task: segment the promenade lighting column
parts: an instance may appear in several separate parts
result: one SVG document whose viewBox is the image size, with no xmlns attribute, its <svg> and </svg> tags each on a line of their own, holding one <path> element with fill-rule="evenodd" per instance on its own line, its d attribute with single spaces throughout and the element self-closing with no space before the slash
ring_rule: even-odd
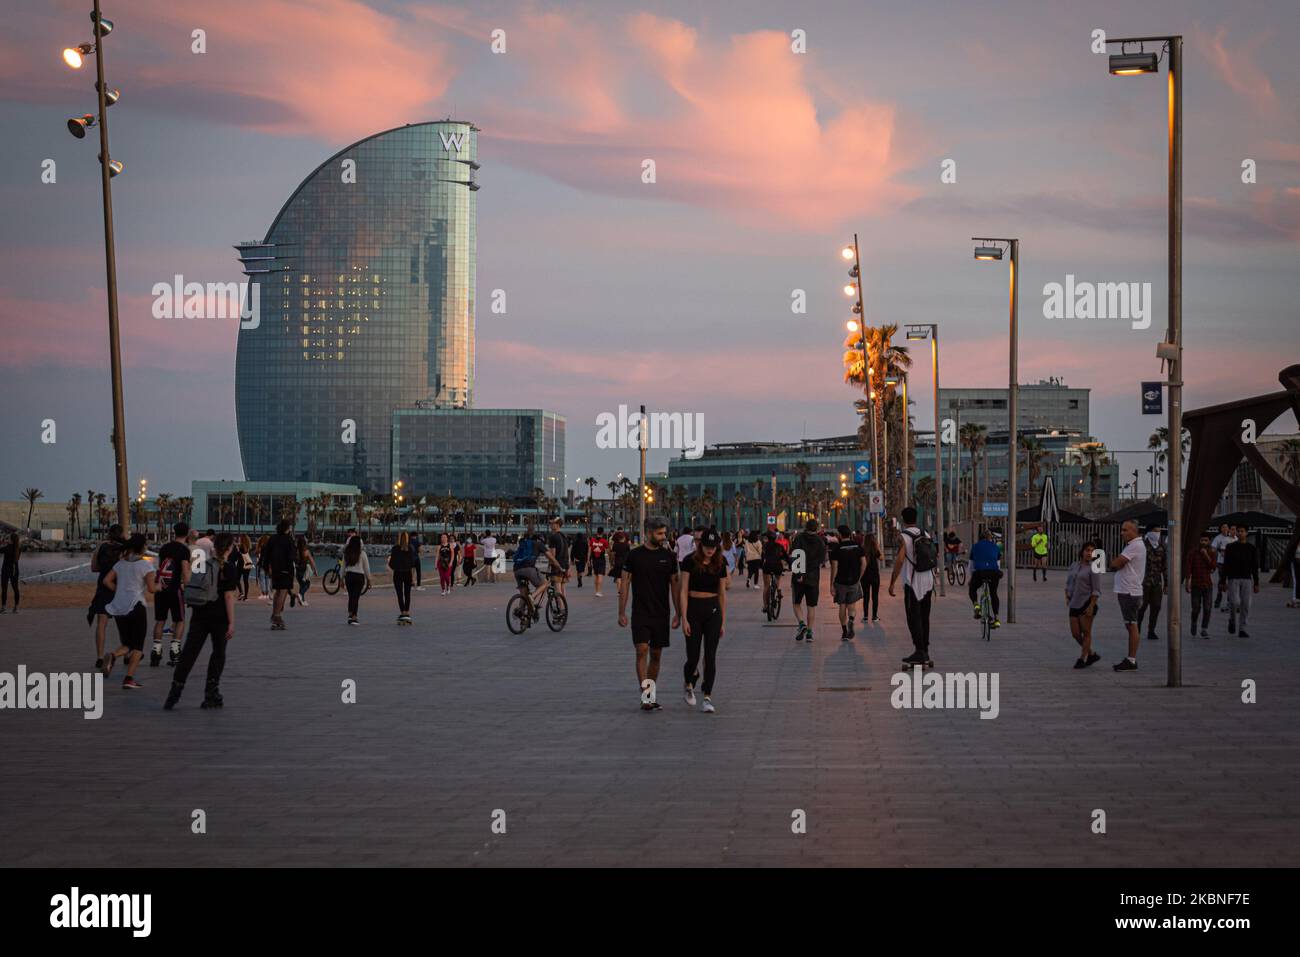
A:
<svg viewBox="0 0 1300 957">
<path fill-rule="evenodd" d="M 928 337 L 931 341 L 934 409 L 935 467 L 935 524 L 937 541 L 941 541 L 944 531 L 943 470 L 942 466 L 939 395 L 938 324 L 917 324 L 908 326 L 906 330 L 906 340 L 920 340 Z M 937 574 L 940 597 L 945 596 L 945 574 Z"/>
<path fill-rule="evenodd" d="M 1168 315 L 1166 338 L 1157 348 L 1157 357 L 1167 362 L 1168 416 L 1168 488 L 1167 511 L 1168 518 L 1167 567 L 1171 598 L 1166 614 L 1167 638 L 1167 687 L 1181 687 L 1181 605 L 1178 599 L 1182 576 L 1183 550 L 1182 508 L 1182 287 L 1182 133 L 1183 129 L 1182 62 L 1183 39 L 1181 35 L 1107 39 L 1107 44 L 1119 44 L 1122 52 L 1109 56 L 1109 73 L 1122 76 L 1158 73 L 1160 56 L 1143 50 L 1146 43 L 1160 44 L 1168 59 L 1167 102 L 1168 149 L 1167 170 Z M 1127 53 L 1127 46 L 1137 44 L 1137 53 Z"/>
<path fill-rule="evenodd" d="M 1007 623 L 1016 623 L 1015 600 L 1016 594 L 1017 534 L 1018 388 L 1018 316 L 1019 238 L 989 238 L 973 237 L 972 241 L 980 243 L 974 250 L 975 259 L 982 261 L 997 261 L 1003 259 L 1003 249 L 993 243 L 1007 243 L 1010 252 L 1009 295 L 1009 342 L 1008 451 L 1007 455 L 1008 473 L 1006 539 L 1003 552 L 1007 567 Z"/>
<path fill-rule="evenodd" d="M 874 473 L 872 482 L 879 484 L 880 470 L 876 452 L 877 438 L 876 430 L 875 395 L 871 381 L 871 371 L 867 346 L 865 312 L 862 291 L 862 277 L 858 236 L 855 232 L 852 245 L 844 247 L 841 252 L 842 258 L 854 261 L 848 275 L 854 280 L 852 286 L 846 286 L 846 293 L 857 296 L 854 309 L 861 334 L 860 338 L 863 361 L 863 391 L 869 403 L 871 446 L 869 459 Z M 874 519 L 877 541 L 883 548 L 882 527 L 882 517 L 878 515 Z M 850 320 L 848 325 L 849 331 L 854 331 L 853 324 L 854 320 Z"/>
</svg>

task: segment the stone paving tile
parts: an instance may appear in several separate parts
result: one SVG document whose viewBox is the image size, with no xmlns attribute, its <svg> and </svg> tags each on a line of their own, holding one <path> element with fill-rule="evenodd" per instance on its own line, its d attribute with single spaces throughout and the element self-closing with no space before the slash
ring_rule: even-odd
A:
<svg viewBox="0 0 1300 957">
<path fill-rule="evenodd" d="M 965 601 L 953 593 L 936 604 L 932 650 L 940 670 L 999 674 L 999 718 L 982 721 L 975 710 L 894 710 L 890 679 L 909 648 L 899 601 L 885 601 L 881 624 L 860 626 L 857 641 L 841 644 L 827 606 L 813 646 L 793 643 L 791 621 L 762 623 L 756 592 L 733 591 L 729 632 L 722 644 L 716 716 L 691 713 L 679 696 L 683 638 L 665 653 L 658 715 L 639 712 L 628 635 L 615 627 L 616 600 L 571 587 L 571 624 L 560 636 L 541 629 L 516 639 L 504 628 L 505 585 L 415 594 L 416 627 L 396 628 L 390 594 L 378 590 L 363 600 L 363 627 L 346 627 L 342 598 L 322 596 L 288 616 L 290 631 L 270 633 L 263 602 L 242 603 L 223 688 L 228 706 L 220 712 L 200 711 L 203 658 L 178 711 L 161 711 L 170 671 L 142 668 L 146 690 L 132 694 L 109 682 L 103 720 L 55 711 L 0 711 L 0 770 L 7 788 L 0 814 L 0 864 L 21 866 L 260 865 L 1102 866 L 1295 865 L 1300 862 L 1300 619 L 1274 587 L 1260 595 L 1250 640 L 1226 637 L 1226 615 L 1214 615 L 1211 640 L 1184 638 L 1184 689 L 1164 688 L 1164 641 L 1143 643 L 1140 672 L 1120 676 L 1109 670 L 1122 644 L 1111 596 L 1098 623 L 1099 666 L 1078 673 L 1056 583 L 1021 583 L 1019 622 L 980 642 Z M 76 611 L 34 611 L 0 619 L 0 672 L 84 670 L 93 659 L 90 635 Z M 348 677 L 358 682 L 357 704 L 342 704 L 339 684 Z M 1240 703 L 1244 678 L 1258 682 L 1259 704 Z M 190 812 L 205 809 L 208 834 L 190 834 Z M 1091 834 L 1092 809 L 1106 810 L 1108 834 Z M 793 810 L 806 811 L 807 833 L 791 833 Z M 497 808 L 506 810 L 507 834 L 489 830 Z"/>
</svg>

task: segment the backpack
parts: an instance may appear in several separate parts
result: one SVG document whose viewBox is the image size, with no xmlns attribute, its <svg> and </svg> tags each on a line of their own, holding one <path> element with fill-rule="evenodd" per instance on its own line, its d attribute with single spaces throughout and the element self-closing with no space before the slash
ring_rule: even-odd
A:
<svg viewBox="0 0 1300 957">
<path fill-rule="evenodd" d="M 190 580 L 184 587 L 183 594 L 185 604 L 193 607 L 212 603 L 219 598 L 219 581 L 221 565 L 216 558 L 196 549 L 195 551 L 203 555 L 203 571 L 193 571 Z M 194 558 L 194 551 L 190 560 L 195 564 Z"/>
<path fill-rule="evenodd" d="M 526 537 L 521 539 L 516 548 L 513 557 L 514 563 L 517 567 L 523 563 L 530 563 L 535 560 L 534 545 L 534 540 L 530 537 Z"/>
<path fill-rule="evenodd" d="M 908 536 L 913 542 L 913 567 L 915 572 L 926 572 L 933 571 L 937 566 L 937 550 L 934 542 L 924 531 L 914 535 L 905 531 L 902 533 Z"/>
</svg>

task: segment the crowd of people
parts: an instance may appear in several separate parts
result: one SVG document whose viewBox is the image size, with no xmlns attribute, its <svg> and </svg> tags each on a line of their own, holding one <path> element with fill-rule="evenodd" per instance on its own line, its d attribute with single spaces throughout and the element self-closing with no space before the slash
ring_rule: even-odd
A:
<svg viewBox="0 0 1300 957">
<path fill-rule="evenodd" d="M 890 567 L 887 596 L 901 598 L 913 651 L 901 660 L 905 667 L 932 667 L 929 621 L 941 563 L 956 561 L 962 543 L 951 528 L 938 543 L 918 526 L 915 508 L 900 512 L 891 563 L 873 535 L 841 525 L 830 530 L 810 519 L 793 537 L 779 529 L 722 531 L 701 525 L 672 530 L 662 521 L 650 521 L 642 543 L 624 528 L 564 533 L 560 519 L 518 535 L 443 534 L 427 545 L 418 534 L 400 532 L 387 553 L 400 626 L 412 624 L 411 592 L 424 590 L 422 564 L 427 554 L 436 569 L 443 598 L 509 570 L 517 589 L 536 605 L 549 587 L 565 595 L 589 578 L 593 598 L 602 598 L 611 578 L 617 591 L 617 625 L 630 629 L 643 711 L 660 710 L 657 694 L 662 655 L 676 629 L 684 635 L 683 699 L 713 714 L 719 647 L 726 632 L 731 586 L 760 591 L 750 610 L 776 617 L 769 603 L 782 598 L 787 574 L 797 642 L 815 641 L 824 569 L 843 642 L 854 641 L 859 625 L 877 624 L 883 568 Z M 169 540 L 150 557 L 144 534 L 125 535 L 115 524 L 91 561 L 97 587 L 86 617 L 95 630 L 96 666 L 107 676 L 122 662 L 123 688 L 135 691 L 149 633 L 148 604 L 154 611 L 149 666 L 173 668 L 165 708 L 173 708 L 205 643 L 211 646 L 202 707 L 222 707 L 220 685 L 228 642 L 234 638 L 236 603 L 250 600 L 252 582 L 267 603 L 270 630 L 286 630 L 285 609 L 308 605 L 307 596 L 321 569 L 306 539 L 284 521 L 261 538 L 195 530 L 178 521 Z M 1157 624 L 1169 586 L 1165 530 L 1127 522 L 1121 527 L 1122 550 L 1103 564 L 1097 542 L 1085 542 L 1066 572 L 1064 590 L 1069 631 L 1080 652 L 1073 666 L 1082 670 L 1101 660 L 1093 627 L 1102 607 L 1103 572 L 1111 571 L 1126 647 L 1114 670 L 1135 672 L 1144 622 L 1147 640 L 1158 640 Z M 1190 554 L 1183 585 L 1191 600 L 1190 634 L 1208 639 L 1213 609 L 1228 614 L 1226 633 L 1247 639 L 1252 597 L 1259 592 L 1260 557 L 1246 527 L 1224 525 L 1217 535 L 1202 534 Z M 978 592 L 987 586 L 995 627 L 999 626 L 1003 552 L 993 532 L 983 529 L 970 551 L 969 597 L 979 618 Z M 360 603 L 372 585 L 370 552 L 355 528 L 346 535 L 335 573 L 346 592 L 348 626 L 360 625 Z M 0 550 L 1 582 L 17 591 L 16 566 L 22 549 L 16 536 Z M 1037 569 L 1048 543 L 1044 532 L 1030 559 Z M 118 646 L 106 652 L 109 619 L 116 626 Z"/>
</svg>

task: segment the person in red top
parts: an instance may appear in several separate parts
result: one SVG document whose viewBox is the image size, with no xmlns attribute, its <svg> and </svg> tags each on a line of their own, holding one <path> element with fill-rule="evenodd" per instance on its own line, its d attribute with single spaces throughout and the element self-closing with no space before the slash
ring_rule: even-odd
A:
<svg viewBox="0 0 1300 957">
<path fill-rule="evenodd" d="M 1191 634 L 1195 636 L 1198 611 L 1202 609 L 1201 616 L 1200 634 L 1202 638 L 1208 638 L 1208 623 L 1211 611 L 1211 598 L 1214 588 L 1212 576 L 1217 567 L 1217 553 L 1211 545 L 1209 534 L 1202 532 L 1197 546 L 1190 555 L 1188 563 L 1188 577 L 1185 587 L 1191 596 Z"/>
<path fill-rule="evenodd" d="M 594 578 L 595 596 L 602 597 L 601 588 L 602 577 L 606 574 L 606 554 L 609 549 L 609 542 L 605 536 L 603 527 L 598 527 L 595 534 L 588 543 L 591 566 L 591 572 Z"/>
</svg>

